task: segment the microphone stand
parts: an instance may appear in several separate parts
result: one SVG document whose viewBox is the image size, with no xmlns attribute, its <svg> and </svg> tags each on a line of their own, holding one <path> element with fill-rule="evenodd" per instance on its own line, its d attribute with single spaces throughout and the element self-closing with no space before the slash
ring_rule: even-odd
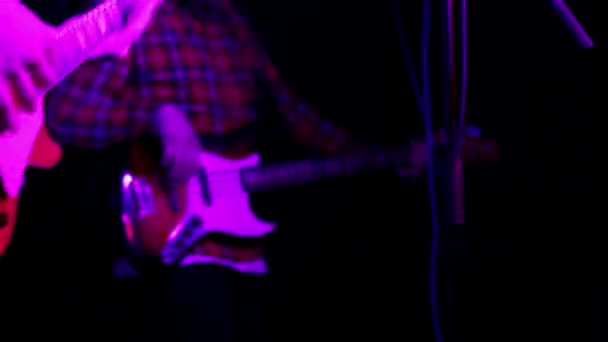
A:
<svg viewBox="0 0 608 342">
<path fill-rule="evenodd" d="M 447 102 L 446 115 L 446 121 L 448 157 L 447 171 L 448 179 L 447 203 L 448 209 L 448 221 L 450 226 L 465 224 L 464 177 L 460 150 L 465 129 L 465 119 L 467 88 L 467 13 L 466 0 L 461 0 L 460 17 L 460 30 L 456 31 L 457 11 L 454 0 L 445 0 L 445 18 L 446 24 L 444 32 L 447 40 L 445 45 L 448 51 L 442 51 L 447 58 L 445 79 L 448 83 L 443 98 Z M 458 47 L 457 31 L 460 35 L 460 49 L 461 53 L 460 64 L 460 76 L 457 70 L 457 59 L 456 54 Z"/>
<path fill-rule="evenodd" d="M 556 13 L 573 36 L 581 48 L 585 49 L 589 49 L 594 47 L 594 42 L 585 30 L 581 23 L 578 20 L 570 9 L 564 2 L 563 0 L 552 0 L 552 7 Z"/>
<path fill-rule="evenodd" d="M 465 189 L 461 149 L 465 136 L 477 137 L 481 134 L 476 127 L 466 127 L 466 110 L 468 79 L 468 36 L 467 0 L 440 0 L 439 3 L 443 2 L 443 20 L 445 24 L 442 34 L 445 40 L 439 51 L 444 55 L 445 65 L 443 69 L 443 79 L 446 83 L 443 87 L 443 94 L 439 100 L 444 103 L 445 129 L 447 144 L 446 154 L 435 159 L 440 167 L 437 174 L 446 177 L 440 192 L 445 195 L 441 212 L 440 226 L 445 229 L 441 234 L 454 237 L 465 223 L 466 214 Z M 593 41 L 572 12 L 562 0 L 552 0 L 553 8 L 582 48 L 587 49 L 594 47 Z M 453 297 L 450 283 L 451 273 L 447 268 L 445 259 L 442 268 L 444 276 L 442 285 L 446 292 L 446 299 L 449 303 Z M 453 337 L 456 329 L 451 319 L 446 319 L 446 331 L 436 334 L 437 341 L 443 341 L 443 335 Z M 440 240 L 451 240 L 450 244 L 458 244 L 458 239 L 454 240 L 443 235 Z M 440 244 L 444 249 L 450 247 L 446 244 Z M 448 317 L 455 312 L 448 311 Z M 455 7 L 455 3 L 460 4 L 459 8 Z M 461 58 L 456 58 L 459 53 Z"/>
</svg>

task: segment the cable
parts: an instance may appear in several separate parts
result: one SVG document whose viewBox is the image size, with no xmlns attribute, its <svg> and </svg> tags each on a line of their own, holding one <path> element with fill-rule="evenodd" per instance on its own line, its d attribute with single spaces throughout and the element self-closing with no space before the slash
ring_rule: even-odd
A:
<svg viewBox="0 0 608 342">
<path fill-rule="evenodd" d="M 449 99 L 451 88 L 450 69 L 452 66 L 452 60 L 449 53 L 443 53 L 441 57 L 445 70 L 441 79 L 442 83 L 444 99 L 443 104 L 443 109 L 444 121 L 443 125 L 448 142 L 452 139 L 452 132 L 449 128 L 451 127 L 451 104 Z M 452 44 L 450 33 L 451 24 L 450 11 L 450 7 L 446 0 L 442 0 L 441 13 L 442 16 L 441 35 L 442 44 L 441 49 L 446 52 L 450 51 Z M 451 149 L 447 149 L 447 154 L 448 160 L 450 160 L 452 151 Z"/>
<path fill-rule="evenodd" d="M 424 103 L 424 111 L 425 135 L 427 147 L 428 160 L 427 171 L 427 177 L 429 192 L 429 205 L 430 203 L 432 233 L 431 252 L 429 266 L 429 281 L 431 312 L 434 336 L 436 342 L 443 342 L 443 336 L 439 301 L 438 270 L 439 263 L 440 227 L 438 202 L 434 157 L 434 152 L 435 140 L 433 130 L 431 96 L 431 88 L 429 70 L 429 58 L 431 26 L 431 0 L 424 0 L 423 11 L 422 49 L 422 88 Z"/>
<path fill-rule="evenodd" d="M 461 73 L 460 106 L 457 121 L 456 134 L 454 146 L 455 150 L 454 153 L 458 156 L 461 147 L 465 132 L 467 96 L 468 88 L 468 19 L 467 10 L 468 12 L 467 0 L 461 0 Z"/>
<path fill-rule="evenodd" d="M 427 172 L 427 177 L 429 193 L 429 202 L 431 214 L 431 228 L 432 232 L 429 268 L 429 282 L 431 313 L 435 342 L 444 342 L 440 306 L 438 277 L 440 258 L 441 225 L 437 190 L 435 166 L 435 138 L 433 132 L 433 113 L 431 93 L 431 82 L 429 66 L 429 58 L 431 31 L 431 0 L 424 0 L 423 11 L 422 49 L 422 72 L 421 87 L 419 84 L 415 67 L 404 30 L 398 7 L 395 0 L 390 0 L 392 16 L 397 31 L 402 54 L 408 69 L 410 80 L 415 93 L 418 107 L 423 116 L 428 157 Z M 448 26 L 444 32 L 449 34 L 444 43 L 449 50 L 455 42 L 448 37 L 454 33 L 451 31 L 450 8 L 446 7 L 445 18 Z M 444 108 L 445 123 L 449 133 L 449 127 L 452 126 L 450 115 L 449 102 L 448 107 Z M 450 85 L 449 76 L 444 89 L 449 97 Z M 449 60 L 449 56 L 445 56 L 446 66 L 456 66 Z M 465 113 L 462 105 L 465 101 L 461 101 L 461 113 Z M 463 27 L 464 33 L 467 27 Z M 450 155 L 452 150 L 448 149 Z M 452 88 L 456 88 L 455 83 Z"/>
<path fill-rule="evenodd" d="M 421 86 L 417 76 L 415 64 L 412 58 L 412 55 L 404 28 L 404 24 L 399 12 L 400 10 L 396 0 L 389 0 L 390 6 L 391 6 L 390 10 L 392 17 L 394 26 L 397 33 L 402 56 L 406 64 L 408 76 L 409 76 L 411 85 L 414 91 L 417 108 L 420 114 L 424 116 L 424 100 L 422 95 Z"/>
<path fill-rule="evenodd" d="M 460 87 L 458 83 L 456 67 L 456 38 L 455 40 L 456 30 L 454 27 L 454 11 L 453 0 L 448 0 L 449 7 L 448 20 L 450 23 L 449 31 L 450 43 L 450 49 L 449 51 L 451 63 L 450 71 L 452 88 L 453 107 L 454 115 L 452 127 L 453 132 L 450 136 L 449 145 L 451 149 L 449 161 L 449 172 L 448 172 L 450 183 L 448 194 L 448 206 L 450 209 L 451 223 L 456 224 L 464 224 L 465 218 L 464 190 L 462 170 L 462 166 L 461 149 L 465 134 L 465 126 L 467 97 L 468 75 L 468 45 L 467 4 L 466 0 L 461 0 L 460 38 L 461 48 L 461 60 Z"/>
<path fill-rule="evenodd" d="M 457 97 L 457 93 L 456 76 L 457 78 L 455 55 L 456 57 L 456 48 L 454 22 L 454 0 L 444 0 L 442 1 L 445 5 L 445 11 L 446 31 L 444 32 L 447 38 L 446 47 L 444 51 L 445 57 L 447 61 L 446 68 L 447 66 L 447 77 L 449 86 L 445 95 L 449 110 L 448 114 L 449 118 L 445 128 L 449 131 L 448 138 L 449 136 L 448 142 L 452 142 L 454 137 L 454 133 L 456 123 L 452 115 L 453 106 L 455 103 Z M 449 151 L 450 158 L 454 157 L 452 154 L 454 151 Z M 452 159 L 447 159 L 451 161 Z"/>
</svg>

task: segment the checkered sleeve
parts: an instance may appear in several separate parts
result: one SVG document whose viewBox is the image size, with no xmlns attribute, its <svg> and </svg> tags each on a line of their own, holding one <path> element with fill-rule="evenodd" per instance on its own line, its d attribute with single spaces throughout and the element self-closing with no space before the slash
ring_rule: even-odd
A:
<svg viewBox="0 0 608 342">
<path fill-rule="evenodd" d="M 180 76 L 186 74 L 187 61 L 193 59 L 191 55 L 180 52 L 180 38 L 186 29 L 179 16 L 175 15 L 171 2 L 167 2 L 159 9 L 143 35 L 133 44 L 127 57 L 120 59 L 109 57 L 92 60 L 82 65 L 49 93 L 46 98 L 46 114 L 47 126 L 55 139 L 63 145 L 72 145 L 87 149 L 100 149 L 110 145 L 129 141 L 144 136 L 158 134 L 157 121 L 155 115 L 158 108 L 165 104 L 174 104 L 191 117 L 195 100 L 184 96 L 184 92 L 179 90 L 187 86 L 186 80 Z"/>
<path fill-rule="evenodd" d="M 47 94 L 45 101 L 46 121 L 47 126 L 53 137 L 62 145 L 73 145 L 81 148 L 94 149 L 100 149 L 116 143 L 124 142 L 132 138 L 153 132 L 153 125 L 152 114 L 156 105 L 154 98 L 145 98 L 141 96 L 141 90 L 133 83 L 130 73 L 132 58 L 128 57 L 122 60 L 114 58 L 106 58 L 89 61 L 82 65 L 63 81 Z"/>
</svg>

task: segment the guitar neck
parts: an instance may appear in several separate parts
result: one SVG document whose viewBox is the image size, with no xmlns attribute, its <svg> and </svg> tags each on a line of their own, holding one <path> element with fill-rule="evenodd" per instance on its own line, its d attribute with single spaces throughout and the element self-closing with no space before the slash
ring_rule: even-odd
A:
<svg viewBox="0 0 608 342">
<path fill-rule="evenodd" d="M 97 46 L 112 34 L 123 28 L 123 14 L 126 10 L 124 0 L 108 0 L 86 13 L 68 22 L 60 27 L 56 35 L 56 49 L 60 54 L 55 58 L 59 64 L 60 78 L 61 79 L 78 67 Z"/>
<path fill-rule="evenodd" d="M 364 154 L 348 156 L 336 159 L 318 160 L 311 160 L 291 162 L 256 168 L 248 168 L 241 170 L 241 178 L 243 185 L 247 191 L 254 192 L 267 191 L 297 185 L 302 185 L 311 183 L 326 179 L 354 175 L 371 170 L 393 168 L 401 166 L 406 166 L 408 162 L 408 154 L 401 152 L 387 152 L 377 151 Z"/>
</svg>

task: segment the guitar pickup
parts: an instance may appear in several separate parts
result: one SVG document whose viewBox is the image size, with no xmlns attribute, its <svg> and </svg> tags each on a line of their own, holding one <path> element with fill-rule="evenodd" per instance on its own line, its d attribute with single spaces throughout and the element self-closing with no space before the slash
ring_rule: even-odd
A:
<svg viewBox="0 0 608 342">
<path fill-rule="evenodd" d="M 201 196 L 205 205 L 210 206 L 212 205 L 212 196 L 210 188 L 209 179 L 208 175 L 205 169 L 204 168 L 200 168 L 198 175 L 198 177 L 201 189 Z"/>
</svg>

